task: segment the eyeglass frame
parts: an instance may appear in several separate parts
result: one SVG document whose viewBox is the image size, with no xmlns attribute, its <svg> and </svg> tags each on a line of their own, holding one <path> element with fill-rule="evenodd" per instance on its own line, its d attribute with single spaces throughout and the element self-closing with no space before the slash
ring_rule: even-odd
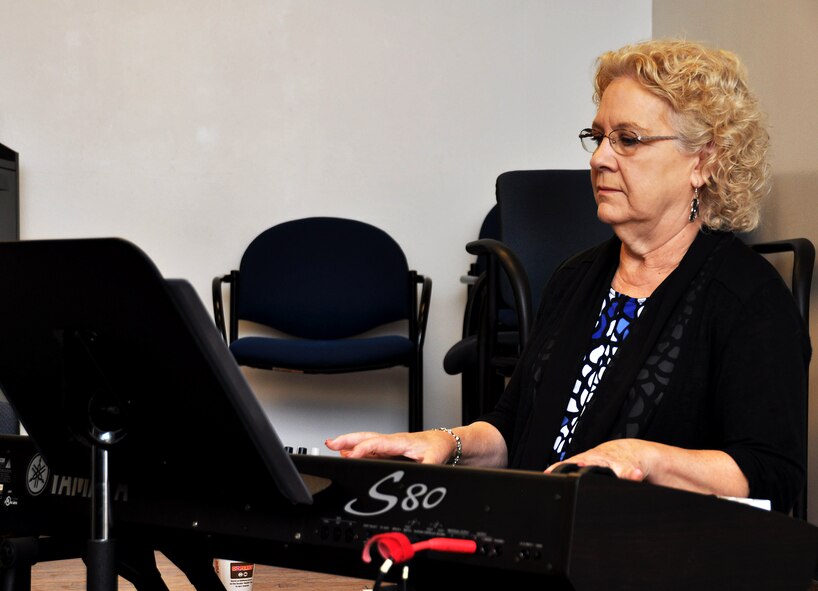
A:
<svg viewBox="0 0 818 591">
<path fill-rule="evenodd" d="M 630 155 L 634 151 L 627 151 L 627 148 L 636 148 L 638 144 L 642 144 L 653 141 L 679 139 L 679 136 L 642 136 L 631 130 L 627 129 L 618 129 L 612 130 L 607 134 L 598 131 L 591 128 L 586 128 L 581 130 L 578 137 L 584 150 L 592 154 L 601 146 L 602 138 L 607 138 L 613 150 L 617 153 L 624 156 Z M 619 143 L 619 139 L 611 139 L 610 135 L 616 133 L 619 137 L 623 133 L 628 134 L 637 143 L 632 146 L 625 147 L 621 145 L 619 149 L 615 146 Z M 598 144 L 591 151 L 587 148 L 583 140 L 594 138 L 594 133 L 598 133 L 601 137 Z"/>
</svg>

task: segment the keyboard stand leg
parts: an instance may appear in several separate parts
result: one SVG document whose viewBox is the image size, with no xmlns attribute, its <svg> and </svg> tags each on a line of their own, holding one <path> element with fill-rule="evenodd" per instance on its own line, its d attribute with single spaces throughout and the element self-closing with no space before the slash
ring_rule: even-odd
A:
<svg viewBox="0 0 818 591">
<path fill-rule="evenodd" d="M 0 544 L 0 591 L 31 591 L 31 567 L 37 562 L 40 552 L 39 541 L 36 537 L 6 538 Z"/>
<path fill-rule="evenodd" d="M 193 545 L 183 549 L 177 546 L 170 548 L 160 548 L 166 557 L 174 563 L 187 577 L 197 591 L 224 591 L 224 586 L 221 582 L 213 567 L 213 558 L 212 553 Z"/>
<path fill-rule="evenodd" d="M 0 591 L 30 591 L 31 587 L 31 565 L 19 565 L 12 567 L 3 567 L 0 571 Z"/>
<path fill-rule="evenodd" d="M 130 582 L 139 591 L 169 591 L 156 565 L 154 550 L 150 546 L 139 544 L 133 544 L 119 540 L 117 558 L 117 568 L 118 574 Z"/>
</svg>

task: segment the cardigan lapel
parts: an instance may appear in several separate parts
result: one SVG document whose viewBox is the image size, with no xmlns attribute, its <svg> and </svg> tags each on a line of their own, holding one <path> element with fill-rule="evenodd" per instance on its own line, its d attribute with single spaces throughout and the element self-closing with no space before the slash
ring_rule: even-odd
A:
<svg viewBox="0 0 818 591">
<path fill-rule="evenodd" d="M 525 469 L 544 469 L 548 464 L 550 453 L 579 370 L 579 366 L 598 315 L 604 293 L 609 287 L 618 260 L 621 244 L 618 238 L 614 237 L 603 244 L 599 255 L 578 271 L 566 305 L 560 305 L 560 310 L 541 310 L 540 314 L 544 317 L 544 338 L 532 340 L 531 346 L 541 347 L 550 339 L 556 339 L 556 343 L 547 362 L 541 365 L 536 361 L 529 361 L 525 369 L 530 369 L 532 373 L 542 371 L 542 376 L 532 399 L 525 401 L 521 411 L 528 414 L 523 418 L 525 425 L 513 455 L 511 465 Z M 573 264 L 570 259 L 565 266 Z"/>
<path fill-rule="evenodd" d="M 732 238 L 732 234 L 716 232 L 701 232 L 688 250 L 679 265 L 651 295 L 640 318 L 608 367 L 592 399 L 586 407 L 576 428 L 569 454 L 576 454 L 591 448 L 609 439 L 615 422 L 618 418 L 629 389 L 649 355 L 653 354 L 657 341 L 679 305 L 684 305 L 683 297 L 713 251 L 722 241 Z"/>
</svg>

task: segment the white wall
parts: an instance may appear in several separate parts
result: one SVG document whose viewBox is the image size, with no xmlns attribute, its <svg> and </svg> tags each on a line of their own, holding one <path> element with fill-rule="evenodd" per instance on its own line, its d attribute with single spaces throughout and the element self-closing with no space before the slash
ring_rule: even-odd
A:
<svg viewBox="0 0 818 591">
<path fill-rule="evenodd" d="M 586 167 L 587 157 L 575 136 L 593 117 L 590 80 L 594 58 L 602 51 L 651 36 L 651 0 L 404 0 L 172 0 L 19 2 L 0 0 L 0 141 L 21 153 L 21 231 L 23 239 L 117 235 L 134 241 L 152 257 L 165 275 L 190 279 L 208 305 L 210 278 L 237 266 L 243 248 L 261 229 L 300 216 L 334 215 L 361 219 L 382 227 L 402 244 L 412 267 L 434 278 L 434 289 L 426 351 L 426 426 L 459 423 L 459 380 L 442 373 L 444 351 L 458 339 L 465 295 L 458 279 L 471 260 L 464 250 L 492 203 L 495 176 L 508 169 Z M 253 371 L 247 373 L 286 444 L 316 446 L 327 436 L 353 429 L 400 430 L 405 424 L 405 370 L 387 370 L 364 376 L 296 376 Z"/>
</svg>

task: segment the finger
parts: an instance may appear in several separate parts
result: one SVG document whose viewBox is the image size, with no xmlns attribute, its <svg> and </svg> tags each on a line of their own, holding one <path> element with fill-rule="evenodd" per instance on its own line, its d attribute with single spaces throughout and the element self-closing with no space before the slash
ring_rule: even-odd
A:
<svg viewBox="0 0 818 591">
<path fill-rule="evenodd" d="M 629 462 L 625 462 L 598 458 L 593 461 L 588 461 L 587 465 L 606 467 L 611 469 L 618 478 L 628 480 L 640 481 L 644 479 L 643 471 Z"/>
<path fill-rule="evenodd" d="M 387 436 L 379 435 L 379 436 L 367 438 L 362 441 L 350 449 L 347 457 L 356 458 L 379 457 L 379 458 L 401 456 L 406 452 L 407 446 L 406 442 L 400 438 L 393 435 Z"/>
<path fill-rule="evenodd" d="M 590 464 L 583 460 L 575 460 L 573 457 L 569 460 L 557 462 L 548 466 L 543 472 L 547 474 L 552 474 L 556 470 L 562 466 L 568 464 L 577 466 L 581 468 Z"/>
<path fill-rule="evenodd" d="M 636 481 L 640 481 L 644 480 L 644 474 L 642 470 L 636 467 L 628 467 L 622 469 L 618 474 L 619 478 L 629 480 Z"/>
<path fill-rule="evenodd" d="M 381 436 L 381 434 L 376 432 L 355 432 L 338 436 L 334 438 L 325 440 L 325 446 L 334 451 L 339 451 L 343 449 L 350 449 L 367 439 Z"/>
</svg>

